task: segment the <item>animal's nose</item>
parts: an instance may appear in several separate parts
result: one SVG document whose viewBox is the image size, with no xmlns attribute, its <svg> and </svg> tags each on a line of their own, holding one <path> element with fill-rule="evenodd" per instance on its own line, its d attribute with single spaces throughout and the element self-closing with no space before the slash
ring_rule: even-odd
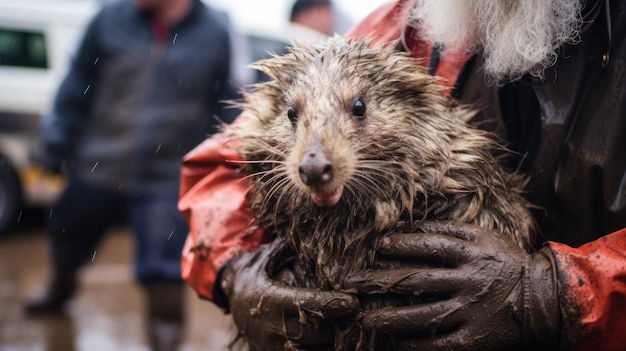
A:
<svg viewBox="0 0 626 351">
<path fill-rule="evenodd" d="M 313 134 L 310 138 L 305 152 L 298 169 L 300 177 L 303 183 L 309 186 L 321 185 L 329 182 L 333 179 L 334 173 L 333 164 L 326 155 L 325 148 L 317 135 Z"/>
<path fill-rule="evenodd" d="M 333 178 L 334 172 L 332 163 L 328 159 L 323 152 L 311 151 L 306 154 L 299 166 L 299 175 L 304 184 L 309 185 L 318 185 L 330 182 Z"/>
</svg>

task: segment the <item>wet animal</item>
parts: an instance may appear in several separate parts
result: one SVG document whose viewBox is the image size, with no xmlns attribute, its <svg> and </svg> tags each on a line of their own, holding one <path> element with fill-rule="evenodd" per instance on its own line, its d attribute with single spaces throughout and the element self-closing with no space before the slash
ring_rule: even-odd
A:
<svg viewBox="0 0 626 351">
<path fill-rule="evenodd" d="M 511 238 L 521 247 L 530 250 L 534 242 L 535 224 L 522 194 L 526 181 L 522 175 L 507 171 L 498 164 L 504 149 L 488 135 L 466 123 L 477 112 L 460 104 L 445 94 L 437 79 L 422 71 L 418 62 L 408 54 L 388 47 L 372 47 L 370 42 L 362 40 L 351 41 L 336 36 L 321 47 L 297 42 L 288 54 L 257 62 L 252 66 L 270 76 L 271 80 L 257 85 L 245 94 L 246 119 L 225 128 L 224 132 L 239 140 L 239 151 L 245 159 L 241 169 L 251 175 L 251 207 L 259 223 L 287 242 L 297 259 L 308 273 L 306 284 L 326 289 L 345 290 L 342 279 L 347 272 L 364 270 L 381 264 L 374 257 L 376 243 L 384 234 L 400 230 L 415 231 L 425 219 L 452 220 L 492 228 Z M 354 350 L 362 346 L 362 332 L 356 345 L 343 347 Z"/>
</svg>

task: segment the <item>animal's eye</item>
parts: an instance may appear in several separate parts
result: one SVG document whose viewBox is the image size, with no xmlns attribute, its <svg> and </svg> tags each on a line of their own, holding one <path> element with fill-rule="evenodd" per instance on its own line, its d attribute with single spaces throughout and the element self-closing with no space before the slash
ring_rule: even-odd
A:
<svg viewBox="0 0 626 351">
<path fill-rule="evenodd" d="M 295 124 L 297 122 L 298 116 L 297 112 L 294 106 L 290 105 L 288 107 L 287 115 L 291 123 Z"/>
<path fill-rule="evenodd" d="M 352 112 L 353 116 L 360 118 L 366 117 L 365 116 L 366 110 L 366 106 L 362 99 L 363 98 L 358 98 L 354 103 L 352 108 Z"/>
</svg>

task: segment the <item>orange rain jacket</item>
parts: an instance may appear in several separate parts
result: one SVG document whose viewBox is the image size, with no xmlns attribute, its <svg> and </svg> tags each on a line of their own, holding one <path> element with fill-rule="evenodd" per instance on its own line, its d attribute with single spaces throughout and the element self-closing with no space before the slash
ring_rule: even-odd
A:
<svg viewBox="0 0 626 351">
<path fill-rule="evenodd" d="M 218 134 L 199 145 L 185 157 L 182 169 L 181 193 L 179 207 L 190 224 L 190 230 L 182 256 L 182 276 L 202 298 L 212 300 L 217 271 L 238 252 L 255 250 L 259 244 L 268 240 L 263 231 L 250 225 L 252 219 L 245 196 L 248 184 L 228 160 L 241 160 L 236 150 L 236 142 L 228 141 Z M 576 248 L 554 242 L 548 242 L 555 255 L 558 267 L 562 310 L 566 316 L 581 316 L 564 320 L 563 327 L 568 339 L 579 341 L 574 349 L 581 350 L 626 350 L 626 228 Z M 373 38 L 375 44 L 397 43 L 401 35 L 401 18 L 403 10 L 400 0 L 381 7 L 353 29 L 347 36 L 356 37 L 367 35 Z M 444 78 L 441 84 L 452 87 L 467 58 L 456 58 L 444 57 L 437 67 L 435 74 Z M 408 32 L 404 44 L 418 57 L 428 58 L 431 54 L 431 45 L 420 41 Z"/>
</svg>

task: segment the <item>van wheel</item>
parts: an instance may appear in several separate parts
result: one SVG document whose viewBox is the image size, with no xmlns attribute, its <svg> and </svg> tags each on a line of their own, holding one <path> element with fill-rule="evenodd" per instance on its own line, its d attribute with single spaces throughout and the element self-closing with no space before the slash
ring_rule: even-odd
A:
<svg viewBox="0 0 626 351">
<path fill-rule="evenodd" d="M 17 222 L 16 216 L 17 212 L 21 205 L 20 192 L 20 188 L 17 176 L 11 164 L 4 157 L 0 156 L 0 232 L 6 231 L 9 226 Z"/>
</svg>

